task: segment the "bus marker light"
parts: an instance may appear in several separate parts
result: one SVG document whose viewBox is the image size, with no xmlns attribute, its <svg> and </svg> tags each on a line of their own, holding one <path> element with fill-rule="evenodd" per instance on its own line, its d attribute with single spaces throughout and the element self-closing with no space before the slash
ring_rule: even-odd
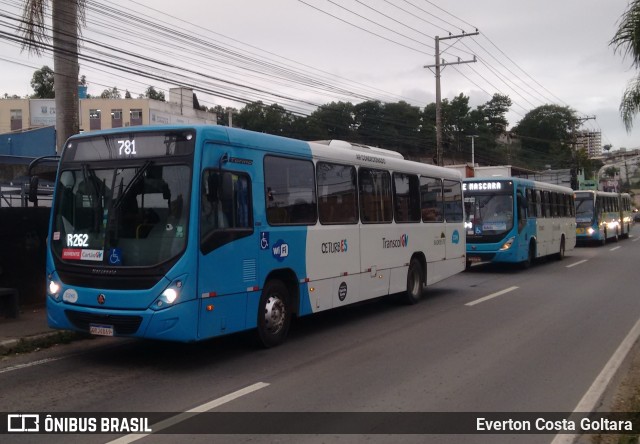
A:
<svg viewBox="0 0 640 444">
<path fill-rule="evenodd" d="M 206 310 L 209 311 L 209 312 L 214 310 L 214 305 L 210 304 L 206 306 Z"/>
<path fill-rule="evenodd" d="M 217 295 L 217 293 L 215 292 L 210 292 L 206 293 L 202 293 L 201 297 L 203 298 L 216 297 Z"/>
<path fill-rule="evenodd" d="M 315 290 L 315 288 L 313 287 L 309 287 L 309 291 L 312 292 L 316 291 Z"/>
<path fill-rule="evenodd" d="M 248 287 L 247 290 L 249 292 L 253 291 L 257 291 L 259 290 L 259 286 L 254 286 L 252 287 Z"/>
</svg>

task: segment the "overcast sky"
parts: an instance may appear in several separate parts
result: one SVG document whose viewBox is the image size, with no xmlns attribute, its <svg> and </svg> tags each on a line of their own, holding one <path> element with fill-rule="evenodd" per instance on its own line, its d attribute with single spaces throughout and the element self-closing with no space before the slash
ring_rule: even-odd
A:
<svg viewBox="0 0 640 444">
<path fill-rule="evenodd" d="M 514 125 L 530 110 L 547 102 L 574 108 L 582 117 L 595 116 L 595 120 L 585 121 L 585 128 L 602 131 L 603 144 L 613 144 L 613 149 L 640 147 L 640 118 L 636 123 L 636 129 L 627 135 L 620 120 L 618 108 L 623 90 L 635 74 L 629 63 L 608 44 L 628 3 L 624 0 L 460 0 L 447 2 L 420 0 L 217 0 L 209 2 L 183 0 L 178 3 L 168 0 L 113 0 L 110 4 L 117 8 L 195 33 L 206 40 L 262 60 L 303 71 L 313 78 L 382 100 L 405 101 L 421 107 L 436 100 L 434 74 L 423 66 L 434 64 L 434 37 L 478 30 L 481 35 L 440 42 L 445 61 L 478 59 L 477 63 L 447 66 L 442 73 L 442 97 L 450 99 L 461 93 L 469 96 L 473 107 L 488 101 L 494 93 L 506 94 L 515 102 L 508 116 L 510 126 Z M 291 106 L 297 110 L 310 110 L 308 103 L 321 104 L 337 100 L 358 100 L 326 92 L 322 93 L 254 76 L 251 70 L 240 68 L 228 71 L 228 61 L 201 54 L 208 62 L 198 61 L 198 55 L 183 49 L 186 58 L 179 57 L 176 64 L 197 72 L 207 71 L 216 77 L 239 83 L 248 83 L 259 90 L 279 93 L 308 104 Z M 0 93 L 24 95 L 33 93 L 29 81 L 35 68 L 52 63 L 47 55 L 40 58 L 19 51 L 15 44 L 0 39 Z M 99 95 L 105 87 L 112 86 L 137 94 L 150 85 L 165 91 L 174 84 L 152 80 L 81 62 L 81 72 L 89 80 L 89 93 Z M 117 40 L 99 32 L 133 34 L 133 29 L 88 9 L 86 37 L 152 56 L 161 61 L 176 62 L 176 55 Z M 221 105 L 241 108 L 243 104 L 214 94 L 197 91 L 199 100 L 207 106 Z M 0 11 L 14 15 L 22 1 L 0 0 Z M 162 37 L 150 36 L 148 45 L 163 45 Z M 264 102 L 278 101 L 288 108 L 288 101 L 266 96 Z M 236 92 L 250 101 L 257 97 Z"/>
</svg>

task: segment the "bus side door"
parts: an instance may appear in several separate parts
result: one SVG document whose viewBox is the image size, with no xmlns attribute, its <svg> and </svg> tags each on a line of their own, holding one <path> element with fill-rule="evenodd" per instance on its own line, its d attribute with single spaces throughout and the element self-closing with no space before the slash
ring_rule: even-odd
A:
<svg viewBox="0 0 640 444">
<path fill-rule="evenodd" d="M 259 160 L 253 158 L 257 154 L 225 145 L 210 144 L 205 145 L 201 172 L 193 175 L 199 178 L 193 192 L 199 197 L 193 200 L 198 207 L 190 214 L 197 214 L 199 251 L 198 272 L 198 294 L 201 298 L 201 304 L 198 330 L 200 339 L 242 330 L 251 326 L 247 315 L 249 295 L 248 288 L 258 287 L 258 268 L 259 236 L 254 227 L 254 200 L 257 194 L 255 189 L 253 164 L 262 165 Z"/>
</svg>

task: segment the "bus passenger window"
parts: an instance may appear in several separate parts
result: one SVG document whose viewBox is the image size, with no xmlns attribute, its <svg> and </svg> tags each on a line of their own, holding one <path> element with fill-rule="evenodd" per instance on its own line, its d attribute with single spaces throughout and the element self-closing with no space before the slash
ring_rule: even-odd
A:
<svg viewBox="0 0 640 444">
<path fill-rule="evenodd" d="M 265 156 L 264 163 L 264 168 L 266 196 L 265 203 L 268 224 L 273 225 L 282 225 L 286 224 L 297 225 L 312 225 L 316 223 L 317 217 L 317 210 L 314 166 L 312 161 L 271 156 Z"/>
</svg>

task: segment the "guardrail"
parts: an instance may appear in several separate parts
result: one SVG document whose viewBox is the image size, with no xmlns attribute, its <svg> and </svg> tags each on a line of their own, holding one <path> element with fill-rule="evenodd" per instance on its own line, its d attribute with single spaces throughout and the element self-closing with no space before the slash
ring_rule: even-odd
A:
<svg viewBox="0 0 640 444">
<path fill-rule="evenodd" d="M 31 202 L 29 202 L 29 184 L 25 184 L 21 186 L 0 185 L 0 208 L 11 207 L 31 207 L 36 206 Z M 38 206 L 51 207 L 53 196 L 54 187 L 45 186 L 41 187 L 38 187 Z"/>
</svg>

